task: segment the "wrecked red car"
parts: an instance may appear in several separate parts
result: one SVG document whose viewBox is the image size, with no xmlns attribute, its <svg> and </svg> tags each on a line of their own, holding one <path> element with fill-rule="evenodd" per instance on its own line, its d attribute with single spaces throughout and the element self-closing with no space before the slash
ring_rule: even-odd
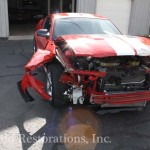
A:
<svg viewBox="0 0 150 150">
<path fill-rule="evenodd" d="M 102 107 L 132 107 L 145 106 L 146 102 L 150 100 L 150 40 L 143 37 L 139 37 L 122 35 L 120 31 L 105 17 L 88 14 L 74 13 L 62 13 L 56 14 L 49 15 L 38 23 L 36 29 L 34 36 L 34 55 L 25 67 L 25 73 L 22 80 L 18 84 L 21 94 L 26 102 L 34 101 L 27 89 L 32 88 L 41 95 L 42 98 L 46 101 L 50 101 L 53 106 L 63 106 L 71 102 L 73 104 L 97 104 Z M 43 83 L 34 76 L 34 72 L 35 68 L 43 66 L 47 75 L 46 84 Z"/>
</svg>

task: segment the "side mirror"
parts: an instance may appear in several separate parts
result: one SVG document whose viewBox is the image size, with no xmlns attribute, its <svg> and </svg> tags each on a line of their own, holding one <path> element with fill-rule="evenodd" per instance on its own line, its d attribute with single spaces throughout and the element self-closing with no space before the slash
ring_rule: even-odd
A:
<svg viewBox="0 0 150 150">
<path fill-rule="evenodd" d="M 43 37 L 49 38 L 50 36 L 50 35 L 47 29 L 41 29 L 37 31 L 37 35 Z"/>
</svg>

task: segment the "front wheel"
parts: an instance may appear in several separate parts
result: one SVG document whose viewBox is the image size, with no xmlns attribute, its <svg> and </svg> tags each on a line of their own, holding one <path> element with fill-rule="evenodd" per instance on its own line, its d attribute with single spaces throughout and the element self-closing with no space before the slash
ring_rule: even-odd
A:
<svg viewBox="0 0 150 150">
<path fill-rule="evenodd" d="M 69 103 L 69 99 L 65 93 L 66 93 L 69 87 L 68 85 L 64 84 L 59 81 L 60 77 L 64 70 L 64 69 L 61 64 L 57 63 L 52 63 L 54 64 L 50 64 L 47 69 L 47 76 L 46 85 L 47 93 L 52 96 L 52 100 L 51 102 L 52 106 L 57 107 L 63 106 L 67 106 Z"/>
</svg>

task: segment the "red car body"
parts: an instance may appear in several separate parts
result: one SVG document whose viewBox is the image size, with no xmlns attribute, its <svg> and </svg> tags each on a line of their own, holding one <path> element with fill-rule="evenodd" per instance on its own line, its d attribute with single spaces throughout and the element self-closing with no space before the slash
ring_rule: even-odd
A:
<svg viewBox="0 0 150 150">
<path fill-rule="evenodd" d="M 112 33 L 104 34 L 77 34 L 61 35 L 54 40 L 53 36 L 55 28 L 55 20 L 70 18 L 87 18 L 103 20 L 108 20 L 105 17 L 88 14 L 72 13 L 63 13 L 61 14 L 56 14 L 50 15 L 43 19 L 37 24 L 34 36 L 36 45 L 36 51 L 29 62 L 25 67 L 25 74 L 23 78 L 19 83 L 19 88 L 23 96 L 28 102 L 33 100 L 27 91 L 28 88 L 31 87 L 41 95 L 44 100 L 49 101 L 53 101 L 53 96 L 47 93 L 44 88 L 44 84 L 33 76 L 32 72 L 34 71 L 36 67 L 46 66 L 52 63 L 54 59 L 63 66 L 64 70 L 60 76 L 59 81 L 62 85 L 63 84 L 69 85 L 69 87 L 73 87 L 70 93 L 71 96 L 70 101 L 74 98 L 73 89 L 77 88 L 82 90 L 80 97 L 74 99 L 78 100 L 82 97 L 83 102 L 88 101 L 88 103 L 101 105 L 103 107 L 138 106 L 138 104 L 144 106 L 146 102 L 150 100 L 149 81 L 150 83 L 150 57 L 150 40 L 146 38 L 142 37 L 135 37 L 122 35 L 110 34 Z M 50 18 L 50 30 L 48 36 L 40 36 L 39 30 L 43 29 L 43 25 L 46 20 L 46 18 Z"/>
</svg>

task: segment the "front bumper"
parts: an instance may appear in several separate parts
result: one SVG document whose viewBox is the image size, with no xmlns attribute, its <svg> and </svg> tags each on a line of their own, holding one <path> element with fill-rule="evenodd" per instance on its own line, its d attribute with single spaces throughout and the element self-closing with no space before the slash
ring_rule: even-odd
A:
<svg viewBox="0 0 150 150">
<path fill-rule="evenodd" d="M 18 88 L 21 95 L 25 101 L 26 102 L 30 102 L 34 101 L 34 100 L 30 94 L 29 93 L 27 89 L 30 87 L 31 87 L 38 93 L 39 93 L 44 100 L 49 101 L 51 100 L 51 96 L 46 93 L 44 89 L 44 84 L 35 78 L 29 73 L 26 73 L 23 78 L 21 82 L 20 80 L 18 83 Z"/>
<path fill-rule="evenodd" d="M 103 92 L 94 92 L 91 94 L 90 101 L 91 103 L 100 104 L 100 105 L 105 104 L 119 105 L 122 104 L 133 104 L 141 102 L 150 101 L 150 91 L 141 91 L 137 92 L 124 93 L 114 94 L 110 94 Z"/>
</svg>

